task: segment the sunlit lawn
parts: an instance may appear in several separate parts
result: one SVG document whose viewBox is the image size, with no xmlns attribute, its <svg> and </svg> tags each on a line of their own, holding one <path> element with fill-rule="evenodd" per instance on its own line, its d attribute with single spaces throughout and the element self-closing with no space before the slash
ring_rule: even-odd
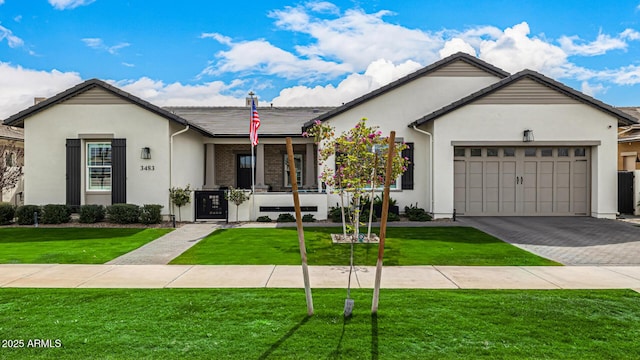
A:
<svg viewBox="0 0 640 360">
<path fill-rule="evenodd" d="M 278 359 L 614 359 L 640 359 L 640 294 L 629 290 L 540 290 L 536 291 L 398 290 L 382 290 L 378 317 L 370 315 L 371 290 L 358 289 L 352 292 L 355 302 L 353 318 L 345 320 L 342 314 L 345 290 L 313 289 L 315 315 L 307 318 L 304 289 L 166 289 L 144 290 L 120 289 L 0 289 L 0 333 L 3 339 L 23 339 L 25 348 L 0 348 L 0 358 L 5 359 Z M 59 340 L 60 348 L 27 348 L 28 339 Z"/>
<path fill-rule="evenodd" d="M 387 229 L 384 259 L 384 265 L 420 265 L 519 266 L 560 265 L 552 261 L 545 259 L 504 242 L 492 236 L 470 227 L 393 227 Z M 216 231 L 170 263 L 175 264 L 258 264 L 291 265 L 300 264 L 300 256 L 296 228 L 237 228 Z M 349 263 L 349 244 L 332 244 L 330 234 L 342 231 L 337 227 L 311 227 L 304 230 L 309 265 L 344 265 Z M 355 244 L 355 262 L 360 265 L 375 265 L 378 251 L 378 244 Z"/>
<path fill-rule="evenodd" d="M 20 264 L 29 263 L 94 264 L 101 264 L 133 250 L 171 231 L 172 229 L 109 228 L 15 228 L 0 228 L 0 263 Z"/>
</svg>

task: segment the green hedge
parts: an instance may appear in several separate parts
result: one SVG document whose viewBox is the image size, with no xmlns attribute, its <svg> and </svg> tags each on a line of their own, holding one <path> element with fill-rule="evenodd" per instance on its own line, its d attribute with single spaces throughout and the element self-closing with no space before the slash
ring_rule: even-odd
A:
<svg viewBox="0 0 640 360">
<path fill-rule="evenodd" d="M 159 224 L 162 220 L 161 210 L 163 207 L 162 205 L 154 204 L 144 204 L 140 210 L 140 222 L 144 224 Z"/>
<path fill-rule="evenodd" d="M 79 223 L 94 223 L 102 221 L 105 219 L 105 207 L 102 205 L 96 205 L 90 204 L 92 205 L 81 205 L 80 210 Z"/>
<path fill-rule="evenodd" d="M 44 224 L 55 224 L 68 223 L 71 219 L 71 209 L 67 205 L 55 204 L 47 204 L 42 207 L 42 215 L 41 222 Z"/>
<path fill-rule="evenodd" d="M 296 221 L 295 216 L 289 213 L 282 213 L 281 215 L 280 213 L 276 221 L 279 222 L 294 222 Z"/>
<path fill-rule="evenodd" d="M 141 211 L 139 206 L 134 204 L 113 204 L 115 205 L 108 206 L 106 210 L 107 216 L 108 221 L 113 223 L 122 224 L 128 224 L 137 223 L 140 221 L 140 217 Z"/>
<path fill-rule="evenodd" d="M 39 217 L 42 211 L 41 206 L 35 205 L 22 205 L 17 208 L 16 211 L 17 223 L 20 225 L 34 225 L 34 213 L 37 213 Z"/>
<path fill-rule="evenodd" d="M 261 216 L 259 217 L 258 217 L 256 221 L 259 222 L 270 222 L 273 220 L 268 216 Z"/>
<path fill-rule="evenodd" d="M 16 210 L 15 206 L 9 203 L 0 203 L 0 225 L 6 225 L 10 224 L 13 220 L 15 216 Z"/>
</svg>

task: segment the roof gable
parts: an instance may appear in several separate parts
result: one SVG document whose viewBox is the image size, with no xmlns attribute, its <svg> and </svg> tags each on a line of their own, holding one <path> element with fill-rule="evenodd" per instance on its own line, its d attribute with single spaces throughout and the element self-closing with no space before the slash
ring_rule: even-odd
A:
<svg viewBox="0 0 640 360">
<path fill-rule="evenodd" d="M 415 80 L 425 76 L 494 76 L 500 79 L 510 76 L 507 72 L 468 54 L 459 52 L 434 63 L 419 70 L 349 102 L 305 123 L 303 129 L 312 126 L 315 120 L 324 121 L 344 112 Z"/>
<path fill-rule="evenodd" d="M 620 125 L 630 125 L 638 122 L 630 115 L 602 102 L 532 70 L 523 70 L 479 91 L 410 123 L 408 127 L 418 126 L 438 118 L 471 103 L 478 104 L 563 104 L 582 103 L 588 105 L 617 118 Z"/>
<path fill-rule="evenodd" d="M 150 103 L 105 82 L 97 79 L 90 79 L 28 108 L 6 119 L 3 124 L 12 126 L 23 127 L 25 119 L 47 109 L 52 106 L 63 103 L 72 104 L 125 104 L 130 103 L 141 107 L 166 119 L 177 123 L 184 126 L 188 125 L 193 129 L 206 136 L 211 136 L 212 134 L 198 126 L 193 124 L 189 124 L 186 120 L 168 111 Z"/>
</svg>

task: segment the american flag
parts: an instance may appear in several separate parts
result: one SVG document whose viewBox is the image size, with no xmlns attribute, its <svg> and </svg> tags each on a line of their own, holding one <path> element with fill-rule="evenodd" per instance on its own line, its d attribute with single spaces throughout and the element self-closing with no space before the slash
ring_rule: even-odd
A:
<svg viewBox="0 0 640 360">
<path fill-rule="evenodd" d="M 252 99 L 252 108 L 250 120 L 250 138 L 252 145 L 252 146 L 256 146 L 258 143 L 258 130 L 260 126 L 260 120 L 259 116 L 254 99 Z"/>
</svg>

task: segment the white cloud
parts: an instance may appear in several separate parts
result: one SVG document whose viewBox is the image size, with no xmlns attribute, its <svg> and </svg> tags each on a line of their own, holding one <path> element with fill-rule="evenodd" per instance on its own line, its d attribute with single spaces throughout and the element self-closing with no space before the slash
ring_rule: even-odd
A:
<svg viewBox="0 0 640 360">
<path fill-rule="evenodd" d="M 592 56 L 601 55 L 612 50 L 622 49 L 623 50 L 627 48 L 627 43 L 620 38 L 612 38 L 611 36 L 604 34 L 599 34 L 594 41 L 586 43 L 577 36 L 564 36 L 559 39 L 558 40 L 563 50 L 569 55 Z M 630 38 L 638 35 L 630 32 L 626 37 Z"/>
<path fill-rule="evenodd" d="M 314 58 L 308 59 L 300 58 L 291 53 L 279 48 L 264 40 L 255 40 L 237 43 L 230 42 L 231 49 L 227 51 L 220 51 L 216 56 L 218 60 L 210 64 L 200 75 L 218 75 L 226 72 L 255 73 L 278 76 L 289 79 L 304 79 L 310 81 L 328 77 L 332 78 L 353 70 L 349 65 Z M 226 42 L 226 37 L 219 36 Z"/>
<path fill-rule="evenodd" d="M 101 38 L 83 38 L 82 41 L 89 47 L 98 50 L 103 50 L 113 55 L 117 54 L 120 49 L 130 46 L 130 44 L 125 42 L 121 43 L 111 46 L 106 45 Z"/>
<path fill-rule="evenodd" d="M 219 81 L 193 85 L 184 85 L 178 82 L 167 84 L 161 81 L 154 80 L 144 77 L 137 80 L 113 81 L 108 81 L 112 84 L 130 93 L 154 104 L 160 106 L 239 106 L 243 105 L 244 97 L 229 95 L 225 94 L 236 91 L 239 93 L 245 93 L 242 81 L 234 81 L 229 84 Z"/>
<path fill-rule="evenodd" d="M 440 58 L 444 58 L 448 56 L 452 55 L 458 52 L 463 52 L 469 54 L 473 56 L 477 56 L 476 51 L 471 45 L 464 40 L 460 38 L 453 38 L 445 43 L 443 47 L 439 52 Z"/>
<path fill-rule="evenodd" d="M 205 39 L 207 38 L 211 38 L 217 41 L 222 44 L 232 46 L 232 40 L 230 37 L 222 35 L 218 33 L 202 33 L 200 37 L 201 38 Z"/>
<path fill-rule="evenodd" d="M 333 18 L 321 18 L 315 13 L 313 5 L 288 7 L 283 10 L 274 10 L 269 15 L 275 19 L 275 24 L 282 29 L 309 35 L 314 41 L 309 45 L 296 47 L 296 51 L 300 56 L 330 59 L 340 63 L 348 64 L 356 71 L 362 71 L 373 61 L 380 58 L 384 58 L 399 63 L 410 59 L 422 63 L 428 63 L 437 60 L 436 52 L 444 43 L 441 36 L 416 29 L 411 29 L 383 21 L 384 16 L 393 15 L 388 10 L 370 14 L 358 9 L 351 9 Z"/>
<path fill-rule="evenodd" d="M 363 74 L 359 74 L 355 73 L 350 75 L 336 86 L 331 85 L 310 87 L 300 85 L 281 90 L 279 95 L 271 101 L 275 106 L 337 106 L 343 104 L 413 72 L 421 68 L 420 64 L 410 60 L 396 66 L 390 61 L 380 59 L 371 63 Z"/>
<path fill-rule="evenodd" d="M 12 31 L 7 28 L 0 25 L 0 41 L 2 41 L 6 39 L 8 44 L 10 48 L 16 48 L 24 46 L 24 41 L 20 38 L 14 35 Z"/>
<path fill-rule="evenodd" d="M 595 97 L 600 94 L 605 93 L 608 89 L 608 87 L 606 87 L 602 84 L 601 83 L 597 84 L 590 84 L 586 81 L 581 82 L 581 91 L 586 94 L 590 96 Z"/>
<path fill-rule="evenodd" d="M 49 4 L 53 6 L 56 9 L 60 10 L 73 9 L 77 7 L 82 6 L 88 5 L 94 2 L 96 0 L 48 0 Z"/>
<path fill-rule="evenodd" d="M 34 104 L 34 97 L 50 97 L 75 85 L 83 81 L 78 74 L 73 72 L 61 72 L 56 70 L 48 71 L 39 71 L 23 68 L 19 66 L 14 66 L 8 63 L 0 62 L 0 119 L 4 119 Z"/>
</svg>

